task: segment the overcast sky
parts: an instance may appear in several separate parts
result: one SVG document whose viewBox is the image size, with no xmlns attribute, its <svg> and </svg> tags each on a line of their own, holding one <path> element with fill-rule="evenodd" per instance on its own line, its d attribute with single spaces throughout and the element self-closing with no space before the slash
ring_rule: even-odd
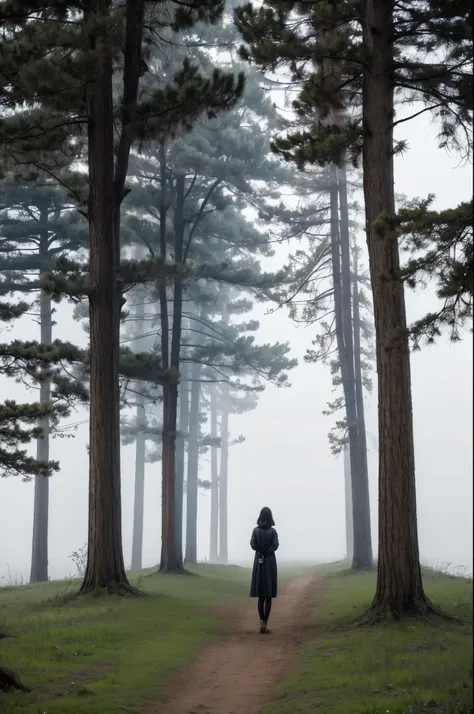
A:
<svg viewBox="0 0 474 714">
<path fill-rule="evenodd" d="M 272 507 L 281 542 L 280 559 L 321 560 L 341 558 L 345 550 L 343 461 L 331 456 L 327 436 L 332 422 L 321 413 L 331 395 L 331 377 L 324 366 L 304 364 L 302 358 L 314 335 L 314 328 L 294 327 L 284 310 L 267 317 L 261 307 L 256 313 L 261 319 L 258 341 L 289 341 L 301 365 L 290 374 L 291 388 L 280 389 L 270 386 L 261 396 L 257 411 L 230 418 L 232 435 L 243 434 L 247 441 L 231 449 L 229 484 L 229 558 L 235 562 L 249 562 L 249 536 L 260 508 L 265 505 Z M 424 562 L 463 565 L 472 573 L 472 338 L 468 331 L 462 344 L 450 345 L 445 337 L 433 347 L 413 355 L 412 363 L 420 549 Z M 75 569 L 68 556 L 86 541 L 87 521 L 88 460 L 86 451 L 87 425 L 82 425 L 73 439 L 54 439 L 51 456 L 61 462 L 61 472 L 52 477 L 50 488 L 50 575 L 54 578 L 66 576 Z M 396 160 L 396 191 L 411 198 L 436 193 L 436 208 L 451 207 L 472 196 L 471 166 L 459 166 L 459 158 L 436 149 L 435 131 L 425 114 L 400 128 L 409 144 L 409 152 Z M 0 578 L 28 579 L 30 564 L 34 484 L 23 483 L 18 479 L 3 479 L 0 483 Z M 156 564 L 160 550 L 160 463 L 147 465 L 145 511 L 144 564 Z M 124 550 L 126 563 L 130 562 L 133 502 L 134 447 L 124 448 L 122 460 Z M 199 495 L 198 558 L 208 558 L 209 524 L 209 493 Z M 58 326 L 55 337 L 78 342 L 81 329 L 72 321 L 70 307 L 61 306 L 57 316 Z M 409 320 L 436 307 L 433 292 L 429 288 L 416 294 L 408 293 Z M 374 547 L 377 533 L 377 454 L 370 450 L 369 463 Z M 1 335 L 1 342 L 14 337 L 40 338 L 37 324 L 24 321 L 11 332 Z M 0 378 L 0 398 L 24 399 L 23 390 L 13 381 Z M 367 431 L 377 434 L 375 396 L 367 398 Z M 200 477 L 207 478 L 208 461 L 203 460 Z M 284 263 L 288 249 L 281 246 L 279 256 Z M 73 420 L 83 420 L 88 414 L 78 413 Z"/>
</svg>

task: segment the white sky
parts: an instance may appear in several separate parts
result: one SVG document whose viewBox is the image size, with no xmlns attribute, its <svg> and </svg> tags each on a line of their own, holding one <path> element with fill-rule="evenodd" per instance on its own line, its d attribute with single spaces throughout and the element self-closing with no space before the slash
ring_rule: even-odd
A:
<svg viewBox="0 0 474 714">
<path fill-rule="evenodd" d="M 289 340 L 301 365 L 290 374 L 291 389 L 267 388 L 256 411 L 231 418 L 231 432 L 246 435 L 246 442 L 231 449 L 229 495 L 229 539 L 230 559 L 235 562 L 249 562 L 249 535 L 261 506 L 269 505 L 273 510 L 280 537 L 280 559 L 317 560 L 341 558 L 345 551 L 343 461 L 331 457 L 327 437 L 331 422 L 321 412 L 331 395 L 331 379 L 327 369 L 320 365 L 305 365 L 302 359 L 314 333 L 313 328 L 294 327 L 283 310 L 266 317 L 260 307 L 261 327 L 258 337 L 259 342 Z M 420 548 L 424 562 L 463 565 L 472 573 L 472 337 L 467 333 L 464 342 L 451 346 L 445 338 L 433 347 L 413 355 L 412 362 Z M 81 427 L 74 439 L 56 439 L 52 445 L 52 457 L 61 461 L 61 472 L 50 480 L 50 577 L 67 576 L 74 568 L 68 556 L 87 540 L 87 488 L 88 484 L 87 425 Z M 410 150 L 396 161 L 396 191 L 412 197 L 436 193 L 436 208 L 451 207 L 472 196 L 471 166 L 459 166 L 458 158 L 436 149 L 435 131 L 426 115 L 401 125 L 400 137 L 408 138 Z M 33 483 L 27 484 L 15 479 L 0 480 L 0 578 L 25 579 L 29 577 L 33 506 Z M 160 463 L 147 465 L 145 511 L 144 564 L 157 563 L 160 550 Z M 130 561 L 133 503 L 134 447 L 126 447 L 122 459 L 124 549 L 126 562 Z M 209 524 L 209 493 L 199 496 L 198 553 L 201 560 L 208 556 Z M 54 336 L 71 341 L 85 340 L 66 306 L 61 306 L 57 315 L 58 327 Z M 435 303 L 431 289 L 408 295 L 409 319 L 431 310 Z M 369 460 L 374 546 L 377 532 L 377 454 L 370 450 Z M 0 379 L 1 398 L 22 399 L 21 388 L 10 380 Z M 2 335 L 1 340 L 15 336 L 40 338 L 36 323 L 22 324 L 22 330 Z M 377 433 L 375 396 L 367 399 L 368 431 Z M 209 462 L 202 460 L 201 477 L 205 478 Z M 281 246 L 281 261 L 285 261 L 287 248 Z"/>
</svg>

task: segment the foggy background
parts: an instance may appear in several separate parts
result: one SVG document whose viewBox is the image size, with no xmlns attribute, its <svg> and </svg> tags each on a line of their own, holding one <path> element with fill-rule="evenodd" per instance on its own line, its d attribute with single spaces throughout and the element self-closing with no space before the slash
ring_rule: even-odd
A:
<svg viewBox="0 0 474 714">
<path fill-rule="evenodd" d="M 284 309 L 265 316 L 265 306 L 257 306 L 252 315 L 261 321 L 258 342 L 290 341 L 293 354 L 301 364 L 290 372 L 290 389 L 278 389 L 268 384 L 255 411 L 229 417 L 231 435 L 243 434 L 247 441 L 231 448 L 229 467 L 229 562 L 244 564 L 251 562 L 249 538 L 260 508 L 265 505 L 272 507 L 280 540 L 279 560 L 321 561 L 341 559 L 345 553 L 343 458 L 332 457 L 327 437 L 333 421 L 321 413 L 332 393 L 330 369 L 302 361 L 317 328 L 293 325 Z M 451 567 L 462 566 L 472 574 L 472 336 L 466 331 L 463 343 L 451 345 L 445 336 L 432 347 L 412 354 L 412 369 L 420 549 L 423 562 L 431 565 L 451 563 Z M 66 577 L 75 571 L 69 556 L 86 542 L 88 491 L 88 424 L 82 423 L 73 438 L 51 440 L 51 458 L 60 460 L 61 471 L 50 479 L 49 568 L 51 578 Z M 449 208 L 472 197 L 471 166 L 459 165 L 459 157 L 437 149 L 435 130 L 425 115 L 401 126 L 410 149 L 396 160 L 396 191 L 411 198 L 436 193 L 435 209 Z M 34 484 L 11 478 L 0 480 L 0 574 L 1 582 L 28 580 L 30 568 Z M 146 465 L 143 561 L 146 567 L 158 562 L 160 550 L 161 462 Z M 135 446 L 122 448 L 123 539 L 125 560 L 128 567 L 131 553 Z M 377 434 L 375 383 L 373 395 L 366 397 L 370 484 L 374 548 L 377 553 L 377 457 L 372 436 Z M 58 307 L 53 337 L 86 345 L 86 335 L 72 317 L 72 308 L 65 303 Z M 210 492 L 200 492 L 198 503 L 198 560 L 208 559 Z M 432 289 L 406 292 L 409 322 L 437 306 Z M 28 317 L 16 322 L 13 330 L 2 330 L 0 341 L 4 342 L 17 337 L 39 339 L 39 326 Z M 0 377 L 0 399 L 24 399 L 24 386 Z M 270 267 L 283 264 L 292 245 L 278 246 Z M 208 478 L 209 456 L 200 459 L 200 479 Z M 86 409 L 75 412 L 68 422 L 82 422 L 88 418 Z"/>
</svg>

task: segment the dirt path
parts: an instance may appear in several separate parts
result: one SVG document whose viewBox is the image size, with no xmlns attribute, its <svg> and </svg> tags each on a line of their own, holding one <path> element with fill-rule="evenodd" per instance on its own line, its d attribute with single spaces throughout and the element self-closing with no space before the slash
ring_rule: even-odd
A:
<svg viewBox="0 0 474 714">
<path fill-rule="evenodd" d="M 277 684 L 281 681 L 304 631 L 305 621 L 308 616 L 311 602 L 322 581 L 309 576 L 296 579 L 283 588 L 274 602 L 270 622 L 272 633 L 268 635 L 259 635 L 255 600 L 250 600 L 243 617 L 236 621 L 235 629 L 226 639 L 204 650 L 196 662 L 185 671 L 169 700 L 149 709 L 150 714 L 257 714 L 261 705 L 271 697 Z"/>
</svg>

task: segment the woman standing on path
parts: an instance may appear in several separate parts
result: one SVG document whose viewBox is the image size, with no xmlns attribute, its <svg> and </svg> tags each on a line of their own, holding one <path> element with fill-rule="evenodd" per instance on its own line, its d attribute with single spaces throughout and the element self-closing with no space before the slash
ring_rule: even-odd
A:
<svg viewBox="0 0 474 714">
<path fill-rule="evenodd" d="M 252 533 L 250 544 L 255 553 L 250 592 L 250 597 L 258 597 L 258 611 L 260 619 L 260 633 L 265 634 L 270 633 L 268 626 L 268 620 L 271 612 L 272 598 L 277 598 L 277 566 L 275 552 L 279 548 L 278 536 L 274 527 L 275 523 L 270 508 L 264 507 L 261 511 L 255 528 Z"/>
</svg>

